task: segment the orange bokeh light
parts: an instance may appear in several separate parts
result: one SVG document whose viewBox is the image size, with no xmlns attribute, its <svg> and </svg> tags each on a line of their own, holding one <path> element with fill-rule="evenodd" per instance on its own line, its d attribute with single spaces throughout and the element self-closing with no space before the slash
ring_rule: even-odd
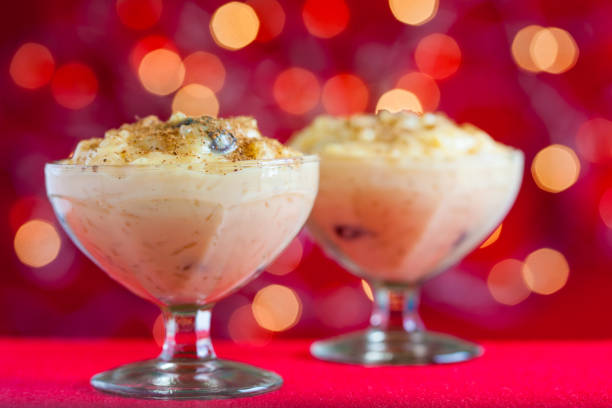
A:
<svg viewBox="0 0 612 408">
<path fill-rule="evenodd" d="M 176 53 L 178 52 L 173 42 L 165 36 L 157 35 L 151 35 L 139 40 L 133 48 L 129 56 L 130 64 L 134 70 L 137 72 L 141 62 L 145 55 L 154 50 L 159 49 L 166 49 Z"/>
<path fill-rule="evenodd" d="M 427 74 L 435 79 L 443 79 L 449 77 L 457 71 L 461 62 L 461 51 L 458 45 L 454 39 L 444 34 L 439 33 L 435 33 L 422 38 L 419 42 L 415 50 L 415 62 L 420 71 Z"/>
<path fill-rule="evenodd" d="M 253 315 L 258 324 L 267 330 L 277 332 L 284 331 L 294 326 L 298 321 L 301 315 L 302 309 L 302 305 L 300 300 L 296 293 L 291 289 L 282 285 L 272 284 L 258 291 L 251 306 Z"/>
<path fill-rule="evenodd" d="M 156 24 L 159 20 L 162 12 L 162 0 L 117 0 L 116 4 L 116 8 L 119 18 L 124 25 L 132 29 L 141 30 L 149 28 Z"/>
<path fill-rule="evenodd" d="M 489 246 L 496 242 L 500 235 L 502 230 L 502 225 L 504 224 L 500 224 L 491 234 L 481 245 L 480 248 L 484 248 Z"/>
<path fill-rule="evenodd" d="M 59 67 L 56 71 L 51 84 L 52 93 L 58 104 L 70 109 L 80 109 L 85 107 L 93 102 L 98 92 L 98 81 L 94 72 L 87 65 L 76 62 L 72 62 Z"/>
<path fill-rule="evenodd" d="M 548 295 L 558 291 L 566 284 L 570 272 L 568 263 L 563 254 L 553 249 L 547 248 L 543 248 L 533 252 L 527 256 L 523 269 L 523 277 L 528 287 L 535 293 Z"/>
<path fill-rule="evenodd" d="M 370 301 L 374 301 L 374 298 L 373 293 L 371 287 L 368 282 L 362 279 L 361 282 L 363 291 Z"/>
<path fill-rule="evenodd" d="M 367 87 L 363 80 L 356 76 L 351 74 L 340 74 L 331 78 L 324 84 L 322 92 L 322 103 L 326 111 L 333 115 L 347 115 L 362 112 L 366 109 L 369 97 L 369 92 Z"/>
<path fill-rule="evenodd" d="M 306 0 L 302 10 L 302 17 L 305 25 L 310 34 L 320 38 L 330 38 L 335 36 L 344 31 L 348 24 L 350 17 L 350 12 L 348 7 L 344 0 Z"/>
<path fill-rule="evenodd" d="M 539 69 L 534 63 L 531 57 L 530 46 L 534 37 L 542 28 L 540 25 L 529 25 L 518 31 L 514 37 L 511 47 L 511 53 L 517 65 L 522 69 L 533 72 L 537 72 Z"/>
<path fill-rule="evenodd" d="M 281 4 L 275 0 L 250 0 L 245 2 L 254 9 L 259 19 L 260 23 L 259 30 L 256 39 L 259 42 L 266 42 L 271 40 L 281 34 L 285 24 L 286 16 Z"/>
<path fill-rule="evenodd" d="M 167 95 L 179 88 L 183 81 L 185 76 L 185 68 L 178 54 L 165 49 L 157 49 L 146 54 L 141 61 L 138 72 L 139 79 L 146 90 L 157 95 Z"/>
<path fill-rule="evenodd" d="M 402 89 L 397 89 L 397 88 L 386 92 L 380 97 L 377 103 L 375 111 L 386 110 L 392 112 L 399 112 L 405 110 L 423 114 L 423 108 L 417 96 L 412 92 Z"/>
<path fill-rule="evenodd" d="M 50 263 L 56 259 L 61 247 L 61 240 L 57 231 L 53 225 L 46 221 L 36 219 L 24 223 L 17 231 L 14 238 L 14 249 L 19 260 L 26 265 L 32 267 L 42 267 Z"/>
<path fill-rule="evenodd" d="M 536 155 L 533 160 L 531 169 L 533 178 L 537 185 L 543 190 L 548 192 L 557 193 L 565 190 L 573 185 L 577 180 L 580 173 L 580 162 L 574 151 L 567 146 L 557 144 L 553 144 L 539 151 Z"/>
<path fill-rule="evenodd" d="M 303 248 L 302 244 L 298 238 L 295 238 L 287 247 L 271 264 L 266 267 L 266 271 L 275 275 L 285 275 L 295 270 L 300 264 L 303 254 Z"/>
<path fill-rule="evenodd" d="M 205 115 L 216 117 L 219 111 L 219 103 L 213 91 L 207 87 L 199 84 L 189 84 L 180 89 L 173 98 L 172 107 L 173 112 L 181 112 L 190 117 L 197 117 Z"/>
<path fill-rule="evenodd" d="M 254 41 L 257 36 L 260 25 L 259 19 L 254 9 L 248 4 L 235 1 L 232 1 L 219 7 L 214 13 L 210 21 L 210 31 L 216 43 L 221 47 L 231 50 L 237 50 L 242 48 Z"/>
<path fill-rule="evenodd" d="M 594 118 L 583 123 L 578 130 L 576 137 L 577 148 L 580 154 L 586 159 L 592 162 L 603 162 L 609 160 L 612 156 L 612 121 L 602 118 Z"/>
<path fill-rule="evenodd" d="M 41 87 L 48 83 L 53 75 L 55 64 L 51 53 L 48 48 L 40 44 L 34 43 L 25 43 L 16 51 L 11 61 L 9 68 L 9 73 L 14 82 L 19 86 L 28 89 L 36 89 Z"/>
<path fill-rule="evenodd" d="M 185 67 L 185 75 L 184 84 L 196 83 L 207 87 L 216 93 L 223 88 L 226 75 L 226 71 L 221 61 L 216 55 L 202 51 L 198 51 L 191 54 L 184 59 L 183 63 Z"/>
<path fill-rule="evenodd" d="M 397 82 L 396 87 L 409 91 L 416 95 L 421 105 L 424 112 L 430 112 L 434 111 L 438 108 L 440 99 L 440 90 L 435 80 L 429 75 L 419 72 L 411 72 L 402 76 Z"/>
<path fill-rule="evenodd" d="M 525 283 L 523 277 L 523 263 L 515 259 L 507 259 L 501 261 L 494 265 L 489 274 L 487 280 L 487 285 L 490 292 L 494 299 L 500 303 L 507 305 L 515 305 L 521 302 L 527 298 L 531 292 Z"/>
<path fill-rule="evenodd" d="M 273 86 L 273 92 L 274 98 L 280 108 L 286 112 L 298 115 L 303 114 L 313 109 L 318 103 L 321 91 L 317 77 L 311 72 L 305 69 L 297 67 L 293 67 L 281 72 L 276 79 Z"/>
<path fill-rule="evenodd" d="M 396 19 L 403 23 L 410 25 L 421 25 L 431 20 L 436 14 L 438 7 L 438 0 L 389 0 L 389 6 Z"/>
<path fill-rule="evenodd" d="M 572 68 L 577 61 L 579 53 L 578 46 L 570 33 L 565 30 L 555 27 L 551 27 L 545 28 L 538 25 L 529 25 L 518 31 L 514 37 L 511 47 L 511 51 L 516 64 L 523 69 L 532 72 L 546 72 L 556 74 L 562 73 Z"/>
</svg>

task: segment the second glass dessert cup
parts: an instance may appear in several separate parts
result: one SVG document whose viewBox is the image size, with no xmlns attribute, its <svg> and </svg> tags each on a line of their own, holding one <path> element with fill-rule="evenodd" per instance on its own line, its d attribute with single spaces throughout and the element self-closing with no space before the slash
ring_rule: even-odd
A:
<svg viewBox="0 0 612 408">
<path fill-rule="evenodd" d="M 322 157 L 319 192 L 307 228 L 327 252 L 350 272 L 368 281 L 373 290 L 374 304 L 369 327 L 365 330 L 315 342 L 310 353 L 323 360 L 368 365 L 415 365 L 460 362 L 479 356 L 483 352 L 480 346 L 454 337 L 426 330 L 418 314 L 420 287 L 425 280 L 442 272 L 459 261 L 479 244 L 502 220 L 514 202 L 521 183 L 523 168 L 523 153 L 509 149 L 505 154 L 464 156 L 446 160 L 421 159 L 388 161 L 383 158 Z"/>
<path fill-rule="evenodd" d="M 130 165 L 112 166 L 87 166 L 56 163 L 48 164 L 45 169 L 47 193 L 60 222 L 76 245 L 91 259 L 114 279 L 138 295 L 159 305 L 165 318 L 166 336 L 162 352 L 157 358 L 129 364 L 95 375 L 90 382 L 97 389 L 126 396 L 157 399 L 216 399 L 256 395 L 278 388 L 282 383 L 281 377 L 274 373 L 244 364 L 217 358 L 211 343 L 210 328 L 211 309 L 216 302 L 256 277 L 263 268 L 276 257 L 299 231 L 309 214 L 316 194 L 318 182 L 318 159 L 312 155 L 293 158 L 206 164 L 196 169 L 185 165 L 143 166 Z"/>
</svg>

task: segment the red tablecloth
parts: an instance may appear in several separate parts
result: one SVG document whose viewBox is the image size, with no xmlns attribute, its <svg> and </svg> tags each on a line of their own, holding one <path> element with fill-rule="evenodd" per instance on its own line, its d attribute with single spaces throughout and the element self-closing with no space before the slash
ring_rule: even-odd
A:
<svg viewBox="0 0 612 408">
<path fill-rule="evenodd" d="M 99 393 L 88 384 L 91 375 L 120 364 L 154 356 L 158 351 L 151 341 L 137 340 L 109 341 L 87 340 L 32 340 L 0 339 L 0 407 L 156 407 L 160 406 L 255 407 L 521 407 L 591 407 L 612 406 L 612 341 L 584 342 L 485 342 L 486 352 L 484 356 L 471 362 L 445 366 L 368 368 L 315 361 L 308 353 L 309 340 L 275 341 L 263 348 L 244 347 L 221 341 L 215 343 L 217 352 L 221 357 L 236 359 L 275 371 L 283 376 L 285 383 L 280 390 L 256 397 L 230 400 L 172 402 L 128 399 Z"/>
</svg>

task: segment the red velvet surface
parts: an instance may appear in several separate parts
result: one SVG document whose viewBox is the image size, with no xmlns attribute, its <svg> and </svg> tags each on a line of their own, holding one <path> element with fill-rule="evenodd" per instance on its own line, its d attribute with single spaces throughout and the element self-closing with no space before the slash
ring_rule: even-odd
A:
<svg viewBox="0 0 612 408">
<path fill-rule="evenodd" d="M 370 368 L 321 362 L 313 359 L 308 353 L 309 340 L 274 341 L 264 348 L 245 347 L 222 341 L 216 343 L 217 354 L 222 357 L 236 359 L 275 371 L 283 376 L 285 383 L 280 390 L 256 397 L 217 401 L 187 401 L 175 402 L 127 399 L 99 393 L 88 384 L 91 375 L 120 364 L 154 356 L 158 350 L 152 342 L 140 340 L 105 341 L 99 340 L 0 340 L 0 407 L 140 407 L 195 406 L 218 407 L 410 407 L 593 407 L 612 406 L 612 341 L 593 341 L 485 342 L 485 356 L 471 362 L 444 366 L 410 367 L 382 367 Z"/>
</svg>

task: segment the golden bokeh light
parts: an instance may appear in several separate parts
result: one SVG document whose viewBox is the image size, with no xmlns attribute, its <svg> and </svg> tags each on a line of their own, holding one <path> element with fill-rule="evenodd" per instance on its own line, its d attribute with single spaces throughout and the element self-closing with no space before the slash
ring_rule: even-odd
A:
<svg viewBox="0 0 612 408">
<path fill-rule="evenodd" d="M 523 277 L 530 290 L 539 294 L 548 295 L 558 291 L 565 285 L 568 279 L 570 270 L 567 260 L 562 253 L 550 248 L 543 248 L 533 252 L 527 256 L 523 269 Z"/>
<path fill-rule="evenodd" d="M 567 146 L 557 144 L 553 144 L 539 151 L 534 158 L 531 167 L 532 176 L 538 187 L 547 192 L 556 193 L 563 191 L 572 186 L 577 180 L 580 173 L 580 162 L 575 152 Z"/>
<path fill-rule="evenodd" d="M 494 265 L 489 274 L 487 280 L 487 285 L 490 292 L 494 299 L 500 303 L 507 305 L 515 305 L 521 302 L 527 298 L 531 291 L 527 286 L 523 278 L 523 268 L 524 264 L 520 261 L 515 259 L 505 259 Z"/>
<path fill-rule="evenodd" d="M 350 11 L 344 0 L 306 0 L 302 10 L 302 17 L 306 28 L 311 35 L 321 38 L 331 38 L 341 33 L 347 27 L 350 17 Z"/>
<path fill-rule="evenodd" d="M 402 76 L 397 82 L 396 87 L 409 91 L 416 95 L 422 107 L 423 111 L 428 112 L 435 111 L 438 107 L 440 99 L 440 90 L 435 80 L 429 75 L 419 72 L 411 72 Z"/>
<path fill-rule="evenodd" d="M 226 75 L 226 71 L 224 66 L 220 59 L 215 55 L 204 51 L 197 51 L 186 57 L 183 61 L 185 68 L 185 72 L 184 85 L 195 83 L 209 87 L 213 92 L 217 92 L 221 90 L 224 84 Z"/>
<path fill-rule="evenodd" d="M 173 92 L 179 88 L 183 82 L 185 75 L 185 67 L 179 55 L 167 49 L 156 49 L 146 54 L 142 59 L 139 66 L 138 73 L 139 79 L 146 90 L 157 95 L 167 95 Z"/>
<path fill-rule="evenodd" d="M 323 106 L 327 112 L 333 115 L 348 115 L 363 112 L 367 107 L 369 96 L 369 91 L 366 85 L 362 79 L 355 75 L 349 74 L 340 74 L 331 78 L 324 84 L 321 98 Z"/>
<path fill-rule="evenodd" d="M 514 37 L 511 47 L 511 52 L 516 64 L 523 69 L 532 72 L 536 72 L 539 70 L 532 60 L 530 49 L 534 36 L 543 28 L 538 25 L 529 25 L 519 30 Z"/>
<path fill-rule="evenodd" d="M 557 57 L 559 50 L 558 44 L 554 35 L 549 29 L 544 28 L 537 31 L 533 37 L 529 47 L 531 58 L 535 66 L 540 70 L 544 71 L 548 68 L 553 65 Z"/>
<path fill-rule="evenodd" d="M 423 113 L 423 108 L 417 96 L 412 92 L 402 89 L 395 88 L 386 92 L 378 99 L 375 111 L 377 112 L 381 110 L 387 110 L 391 112 L 399 112 L 404 110 L 411 111 L 418 113 Z"/>
<path fill-rule="evenodd" d="M 220 47 L 232 50 L 237 50 L 243 48 L 253 42 L 257 36 L 260 24 L 257 14 L 251 6 L 245 3 L 232 1 L 219 7 L 214 13 L 210 22 L 210 31 L 214 40 Z"/>
<path fill-rule="evenodd" d="M 443 79 L 452 75 L 458 70 L 461 63 L 462 55 L 458 44 L 453 38 L 447 35 L 439 33 L 433 33 L 421 39 L 417 45 L 414 55 L 416 64 L 420 71 L 427 74 L 435 79 Z"/>
<path fill-rule="evenodd" d="M 412 25 L 421 25 L 431 20 L 436 14 L 438 7 L 438 0 L 389 0 L 389 6 L 396 19 L 405 24 Z"/>
<path fill-rule="evenodd" d="M 363 291 L 370 301 L 374 301 L 374 298 L 373 293 L 371 287 L 367 281 L 362 279 L 361 282 Z"/>
<path fill-rule="evenodd" d="M 577 61 L 579 53 L 578 47 L 574 39 L 569 32 L 557 27 L 542 27 L 538 25 L 530 25 L 523 28 L 516 33 L 511 46 L 512 55 L 517 65 L 523 69 L 532 72 L 546 72 L 556 74 L 562 73 L 572 68 Z"/>
<path fill-rule="evenodd" d="M 61 240 L 57 231 L 53 225 L 46 221 L 35 219 L 25 223 L 18 229 L 14 238 L 14 247 L 16 254 L 20 261 L 26 265 L 37 268 L 45 266 L 55 260 L 61 248 Z"/>
<path fill-rule="evenodd" d="M 311 110 L 318 104 L 321 91 L 317 77 L 311 72 L 305 69 L 297 67 L 287 69 L 279 74 L 274 83 L 273 88 L 273 93 L 275 100 L 281 109 L 289 113 L 297 115 L 303 114 Z"/>
<path fill-rule="evenodd" d="M 294 271 L 300 264 L 303 254 L 303 248 L 302 244 L 298 238 L 295 238 L 287 247 L 271 264 L 266 267 L 266 271 L 272 274 L 282 276 Z"/>
<path fill-rule="evenodd" d="M 301 315 L 302 309 L 302 305 L 300 300 L 296 293 L 291 289 L 282 285 L 272 284 L 258 291 L 251 306 L 253 315 L 258 324 L 265 329 L 276 332 L 284 331 L 294 326 L 298 321 Z"/>
<path fill-rule="evenodd" d="M 500 224 L 491 234 L 481 245 L 480 248 L 484 248 L 489 246 L 496 242 L 500 235 L 502 230 L 502 225 L 504 224 Z"/>
<path fill-rule="evenodd" d="M 54 71 L 55 64 L 51 53 L 47 47 L 37 43 L 25 43 L 16 51 L 10 63 L 9 70 L 10 76 L 17 85 L 27 89 L 36 89 L 42 87 L 50 81 Z"/>
<path fill-rule="evenodd" d="M 206 115 L 216 117 L 219 111 L 219 103 L 216 96 L 212 90 L 204 85 L 196 84 L 189 84 L 180 89 L 174 96 L 172 103 L 172 112 L 181 112 L 188 116 L 195 117 Z"/>
</svg>

